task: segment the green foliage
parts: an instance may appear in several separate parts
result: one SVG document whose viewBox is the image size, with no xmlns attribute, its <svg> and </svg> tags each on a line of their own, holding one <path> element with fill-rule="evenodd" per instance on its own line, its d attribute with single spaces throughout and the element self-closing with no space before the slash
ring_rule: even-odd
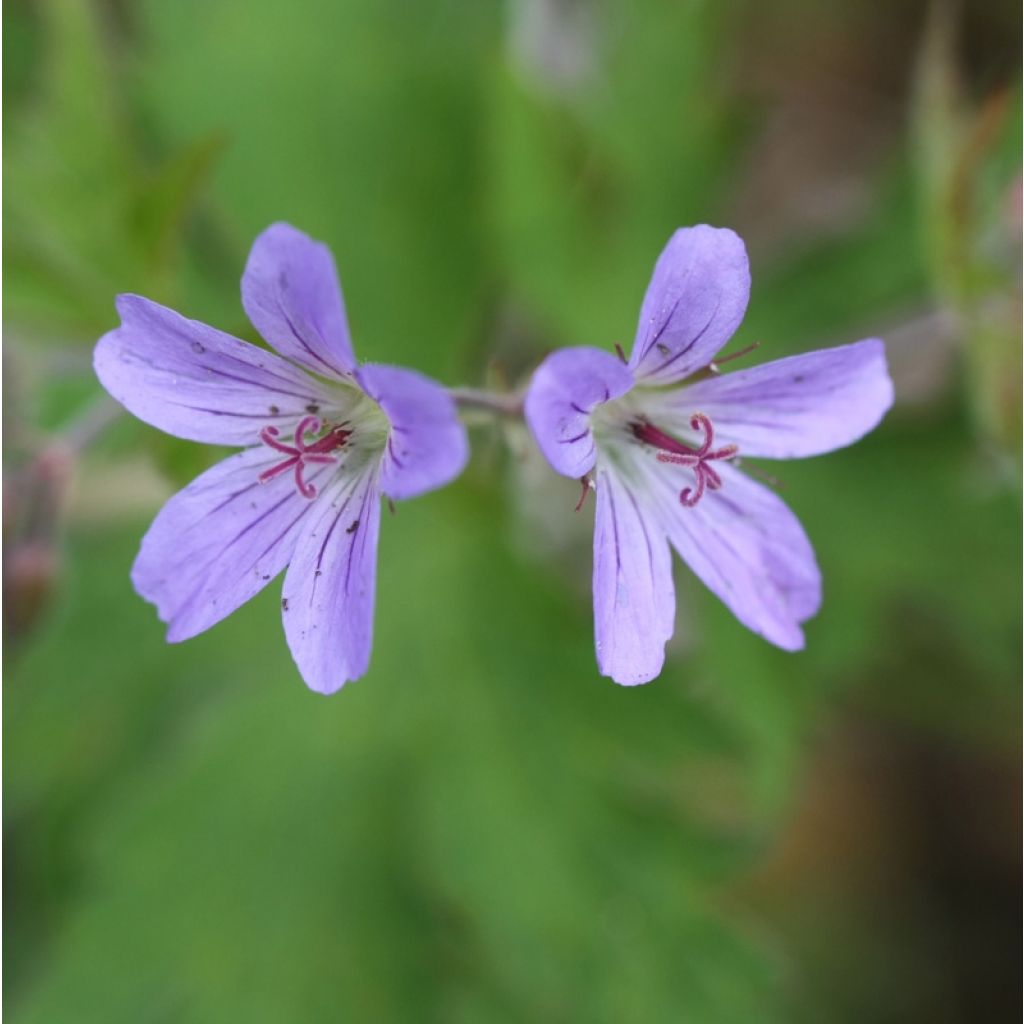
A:
<svg viewBox="0 0 1024 1024">
<path fill-rule="evenodd" d="M 41 85 L 11 116 L 5 172 L 5 255 L 8 311 L 21 322 L 44 333 L 93 333 L 111 324 L 113 294 L 137 290 L 165 300 L 173 294 L 173 273 L 187 217 L 211 163 L 216 144 L 194 137 L 177 154 L 154 166 L 144 159 L 130 112 L 126 107 L 111 44 L 95 7 L 78 1 L 43 4 Z"/>
<path fill-rule="evenodd" d="M 626 344 L 632 336 L 640 297 L 657 253 L 675 225 L 716 219 L 732 145 L 730 102 L 711 74 L 718 50 L 713 41 L 729 5 L 640 3 L 609 13 L 607 67 L 582 95 L 550 93 L 513 66 L 501 67 L 495 77 L 488 149 L 491 199 L 487 209 L 508 289 L 564 342 L 607 345 L 612 338 Z"/>
<path fill-rule="evenodd" d="M 142 105 L 176 147 L 186 145 L 199 134 L 221 133 L 227 142 L 210 185 L 229 247 L 226 282 L 191 279 L 190 307 L 212 322 L 233 323 L 238 319 L 237 282 L 251 238 L 271 221 L 287 220 L 329 243 L 338 262 L 357 345 L 362 358 L 411 363 L 432 374 L 452 374 L 474 338 L 489 264 L 475 211 L 481 200 L 479 133 L 484 122 L 485 78 L 495 59 L 497 10 L 493 5 L 441 2 L 405 5 L 319 0 L 304 4 L 302 17 L 288 4 L 187 1 L 171 5 L 155 2 L 144 5 L 151 48 L 136 70 Z"/>
<path fill-rule="evenodd" d="M 370 675 L 327 701 L 304 690 L 280 634 L 277 586 L 207 634 L 173 648 L 127 578 L 146 516 L 124 510 L 126 482 L 110 475 L 141 454 L 176 486 L 217 455 L 124 420 L 78 467 L 84 508 L 72 507 L 57 607 L 9 668 L 4 700 L 9 881 L 8 1008 L 13 1021 L 246 1021 L 682 1022 L 861 1021 L 842 996 L 857 989 L 858 922 L 825 912 L 800 934 L 834 941 L 845 982 L 807 981 L 787 939 L 785 914 L 766 921 L 741 894 L 805 789 L 811 743 L 830 719 L 852 705 L 964 751 L 1013 749 L 1019 672 L 1019 508 L 980 455 L 959 380 L 924 410 L 896 409 L 878 433 L 851 450 L 776 470 L 815 544 L 827 590 L 803 654 L 782 654 L 744 630 L 681 569 L 679 635 L 662 678 L 632 691 L 597 677 L 590 640 L 588 511 L 578 516 L 576 545 L 541 555 L 504 493 L 529 487 L 516 458 L 477 458 L 455 487 L 401 507 L 382 527 L 377 641 Z M 413 365 L 452 384 L 474 384 L 497 348 L 516 371 L 556 345 L 629 343 L 642 291 L 660 246 L 678 223 L 727 221 L 752 130 L 727 73 L 739 61 L 743 3 L 596 4 L 598 71 L 565 89 L 540 80 L 508 46 L 510 4 L 152 0 L 131 7 L 56 0 L 8 15 L 19 46 L 9 67 L 6 268 L 12 357 L 30 367 L 28 424 L 58 429 L 97 390 L 86 368 L 89 346 L 114 323 L 113 295 L 134 289 L 246 338 L 237 285 L 251 237 L 273 220 L 289 220 L 332 245 L 338 259 L 359 356 Z M 919 241 L 931 208 L 911 147 L 898 144 L 878 158 L 857 223 L 754 264 L 753 303 L 736 345 L 761 340 L 766 357 L 875 333 L 926 300 L 936 271 Z M 978 207 L 990 211 L 1011 161 L 1002 135 Z M 73 372 L 48 373 L 40 340 L 72 359 Z M 551 506 L 570 518 L 573 487 Z M 506 337 L 510 320 L 534 332 Z"/>
<path fill-rule="evenodd" d="M 76 1004 L 83 1019 L 331 1019 L 334 1006 L 359 1019 L 672 1020 L 681 1005 L 703 1020 L 740 1021 L 769 995 L 772 972 L 703 889 L 750 855 L 753 837 L 739 824 L 696 820 L 685 805 L 685 776 L 705 764 L 715 776 L 738 747 L 734 729 L 709 700 L 690 695 L 681 674 L 637 695 L 591 680 L 588 611 L 503 544 L 507 526 L 491 498 L 443 494 L 405 507 L 385 524 L 374 682 L 353 685 L 340 700 L 324 701 L 303 691 L 277 633 L 275 599 L 268 595 L 195 644 L 166 649 L 151 615 L 122 584 L 133 546 L 128 532 L 80 538 L 72 551 L 76 573 L 64 606 L 17 673 L 18 693 L 8 706 L 14 844 L 48 791 L 65 794 L 53 826 L 74 842 L 20 850 L 15 871 L 72 872 L 75 909 L 49 953 L 52 968 L 23 1009 L 22 1020 L 49 1020 Z M 120 644 L 94 644 L 117 621 Z"/>
<path fill-rule="evenodd" d="M 969 99 L 957 65 L 958 26 L 952 8 L 936 4 L 930 16 L 919 61 L 913 122 L 923 210 L 922 223 L 934 289 L 964 321 L 964 366 L 971 412 L 979 435 L 1012 453 L 1006 469 L 1019 480 L 1022 361 L 1020 341 L 1021 125 L 1021 94 L 1019 86 L 996 90 L 977 103 Z"/>
</svg>

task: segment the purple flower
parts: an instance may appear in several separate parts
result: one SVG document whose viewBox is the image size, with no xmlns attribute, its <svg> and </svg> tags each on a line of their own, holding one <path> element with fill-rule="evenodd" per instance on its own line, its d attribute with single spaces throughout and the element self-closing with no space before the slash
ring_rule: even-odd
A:
<svg viewBox="0 0 1024 1024">
<path fill-rule="evenodd" d="M 334 261 L 328 249 L 287 224 L 275 224 L 256 238 L 242 280 L 242 303 L 254 326 L 279 355 L 251 345 L 138 296 L 122 295 L 117 303 L 122 325 L 98 341 L 94 367 L 105 388 L 135 416 L 171 434 L 195 441 L 243 448 L 196 479 L 162 508 L 145 537 L 131 573 L 137 592 L 156 605 L 171 643 L 194 637 L 230 614 L 286 568 L 282 604 L 285 635 L 299 669 L 310 689 L 329 694 L 366 671 L 371 653 L 380 498 L 407 499 L 443 485 L 460 474 L 468 455 L 467 440 L 452 399 L 440 385 L 409 369 L 356 363 Z"/>
<path fill-rule="evenodd" d="M 644 299 L 629 363 L 594 348 L 561 349 L 548 357 L 535 373 L 526 398 L 526 418 L 541 450 L 557 472 L 597 486 L 593 578 L 596 654 L 601 673 L 626 686 L 647 682 L 659 674 L 674 622 L 675 595 L 671 571 L 670 545 L 743 624 L 784 650 L 803 647 L 802 623 L 817 612 L 821 598 L 820 574 L 809 541 L 795 516 L 776 494 L 745 476 L 732 464 L 743 455 L 773 459 L 811 456 L 850 444 L 876 426 L 894 399 L 882 342 L 876 339 L 796 356 L 719 377 L 712 361 L 740 324 L 749 298 L 750 276 L 745 246 L 734 232 L 703 225 L 677 230 L 660 256 Z"/>
</svg>

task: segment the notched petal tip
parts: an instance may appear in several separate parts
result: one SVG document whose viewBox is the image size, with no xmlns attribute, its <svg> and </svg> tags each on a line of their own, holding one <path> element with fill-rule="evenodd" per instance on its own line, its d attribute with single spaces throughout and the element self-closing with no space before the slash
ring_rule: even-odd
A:
<svg viewBox="0 0 1024 1024">
<path fill-rule="evenodd" d="M 651 667 L 641 672 L 631 671 L 620 666 L 608 665 L 603 664 L 599 653 L 598 655 L 598 667 L 601 675 L 612 680 L 617 685 L 629 688 L 648 684 L 660 676 L 664 667 L 664 656 L 656 667 Z"/>
<path fill-rule="evenodd" d="M 329 681 L 325 679 L 308 678 L 302 675 L 304 683 L 309 691 L 324 697 L 328 697 L 337 693 L 350 683 L 356 681 L 365 674 L 366 668 L 357 674 L 341 676 L 336 680 Z"/>
<path fill-rule="evenodd" d="M 135 293 L 120 293 L 115 296 L 114 304 L 116 310 L 122 321 L 131 317 L 135 310 L 144 305 L 149 301 L 143 297 Z"/>
<path fill-rule="evenodd" d="M 863 373 L 873 375 L 875 379 L 876 393 L 875 399 L 879 412 L 879 421 L 895 402 L 895 386 L 890 373 L 884 339 L 871 337 L 844 347 L 851 350 L 862 349 L 866 355 Z"/>
<path fill-rule="evenodd" d="M 741 620 L 741 624 L 751 632 L 776 648 L 787 653 L 793 654 L 801 652 L 805 647 L 805 639 L 803 630 L 799 624 L 778 622 L 765 625 Z"/>
</svg>

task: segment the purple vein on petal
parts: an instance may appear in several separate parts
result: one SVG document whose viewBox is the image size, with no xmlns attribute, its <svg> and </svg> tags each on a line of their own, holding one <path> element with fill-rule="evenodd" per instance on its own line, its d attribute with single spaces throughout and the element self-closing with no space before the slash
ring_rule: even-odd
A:
<svg viewBox="0 0 1024 1024">
<path fill-rule="evenodd" d="M 218 553 L 219 561 L 246 536 L 249 532 L 290 501 L 295 500 L 296 496 L 294 491 L 290 491 L 275 504 L 270 506 L 238 532 Z M 297 516 L 256 556 L 238 573 L 239 577 L 245 576 L 248 572 L 255 568 L 262 559 L 279 544 L 298 522 L 307 514 L 314 503 L 303 499 L 303 503 Z M 189 596 L 179 607 L 173 616 L 171 621 L 183 619 L 194 606 L 197 599 L 203 592 L 207 582 L 204 577 L 198 576 L 196 585 Z M 217 508 L 222 508 L 251 488 L 246 488 L 234 494 Z M 323 471 L 310 479 L 315 480 Z M 203 518 L 208 518 L 210 513 Z"/>
<path fill-rule="evenodd" d="M 329 370 L 332 376 L 338 373 L 338 369 L 333 366 L 310 346 L 297 330 L 291 318 L 285 309 L 282 300 L 280 296 L 276 294 L 275 298 L 280 312 L 294 338 L 306 352 Z"/>
<path fill-rule="evenodd" d="M 646 343 L 641 357 L 637 361 L 637 366 L 639 366 L 651 351 L 658 343 L 666 331 L 680 304 L 682 297 L 681 295 L 673 304 L 672 308 L 663 319 L 660 327 L 653 337 Z"/>
<path fill-rule="evenodd" d="M 558 443 L 563 444 L 573 444 L 581 440 L 590 433 L 589 428 L 571 438 L 558 439 Z"/>
<path fill-rule="evenodd" d="M 255 385 L 252 380 L 237 376 L 205 364 L 197 363 L 198 368 L 205 370 L 208 374 L 225 379 L 232 380 L 245 385 L 246 389 L 262 388 L 262 385 Z M 312 396 L 307 393 L 297 392 L 278 387 L 274 387 L 272 394 L 285 394 L 306 401 L 317 401 L 316 395 Z M 278 380 L 286 380 L 269 371 L 265 371 L 263 367 L 257 367 L 262 372 L 268 372 Z M 295 382 L 285 381 L 290 385 Z"/>
<path fill-rule="evenodd" d="M 698 333 L 681 349 L 660 365 L 650 372 L 650 377 L 660 373 L 684 356 L 701 340 L 714 322 L 717 315 L 721 302 L 721 296 L 719 295 L 715 308 L 708 320 Z"/>
<path fill-rule="evenodd" d="M 618 588 L 620 586 L 621 568 L 621 557 L 617 515 L 614 498 L 614 490 L 606 483 L 613 533 L 615 548 L 616 571 L 615 576 L 616 591 L 615 600 L 617 604 Z"/>
<path fill-rule="evenodd" d="M 357 479 L 353 483 L 348 493 L 334 517 L 328 529 L 318 552 L 312 585 L 310 589 L 310 606 L 312 606 L 315 597 L 318 580 L 322 569 L 323 560 L 329 542 L 337 525 L 351 501 L 356 489 Z"/>
<path fill-rule="evenodd" d="M 286 421 L 292 421 L 296 418 L 295 413 L 282 412 L 274 413 L 243 413 L 198 406 L 185 402 L 168 399 L 168 404 L 193 411 L 205 413 L 215 416 L 222 416 L 237 419 L 253 419 L 261 422 Z"/>
<path fill-rule="evenodd" d="M 389 455 L 397 467 L 400 469 L 404 468 L 404 462 L 395 454 L 393 443 L 393 439 L 389 432 L 387 447 Z"/>
<path fill-rule="evenodd" d="M 374 481 L 367 481 L 364 490 L 363 500 L 360 509 L 360 513 L 357 521 L 361 523 L 366 521 L 367 504 L 375 490 Z M 348 594 L 355 549 L 355 541 L 354 539 L 349 552 L 346 568 L 345 589 Z M 358 532 L 358 538 L 360 545 L 360 558 L 362 556 L 369 530 L 364 528 Z"/>
<path fill-rule="evenodd" d="M 650 574 L 653 586 L 655 578 L 654 555 L 648 531 L 648 526 L 646 518 L 642 515 L 641 510 L 631 489 L 627 487 L 623 488 L 635 511 L 640 528 L 643 533 L 648 556 Z"/>
</svg>

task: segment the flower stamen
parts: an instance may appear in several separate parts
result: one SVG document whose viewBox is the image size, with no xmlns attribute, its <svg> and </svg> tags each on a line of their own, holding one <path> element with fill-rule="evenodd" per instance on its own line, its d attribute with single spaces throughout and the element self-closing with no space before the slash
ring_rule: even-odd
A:
<svg viewBox="0 0 1024 1024">
<path fill-rule="evenodd" d="M 259 434 L 260 440 L 269 447 L 287 456 L 283 461 L 263 471 L 258 478 L 260 483 L 265 483 L 294 468 L 295 485 L 299 493 L 306 499 L 315 498 L 317 491 L 315 486 L 304 478 L 305 465 L 323 465 L 337 463 L 338 457 L 331 453 L 345 445 L 352 432 L 341 425 L 330 427 L 324 435 L 319 437 L 322 427 L 321 421 L 315 416 L 307 416 L 300 421 L 295 432 L 292 446 L 278 440 L 279 430 L 273 426 L 264 427 Z M 316 439 L 308 444 L 304 439 L 305 435 L 311 435 Z"/>
<path fill-rule="evenodd" d="M 687 507 L 694 507 L 703 496 L 706 490 L 719 490 L 723 483 L 719 474 L 709 463 L 714 461 L 731 459 L 737 455 L 739 447 L 733 443 L 713 451 L 714 433 L 711 419 L 702 413 L 694 413 L 690 421 L 691 428 L 704 434 L 700 448 L 694 448 L 676 440 L 644 420 L 631 425 L 632 432 L 639 440 L 658 449 L 656 457 L 659 462 L 683 466 L 693 470 L 696 478 L 695 487 L 686 487 L 680 493 L 680 503 Z"/>
<path fill-rule="evenodd" d="M 575 507 L 574 511 L 579 512 L 583 507 L 586 501 L 587 496 L 595 487 L 594 482 L 588 473 L 580 478 L 582 489 L 580 497 Z"/>
</svg>

